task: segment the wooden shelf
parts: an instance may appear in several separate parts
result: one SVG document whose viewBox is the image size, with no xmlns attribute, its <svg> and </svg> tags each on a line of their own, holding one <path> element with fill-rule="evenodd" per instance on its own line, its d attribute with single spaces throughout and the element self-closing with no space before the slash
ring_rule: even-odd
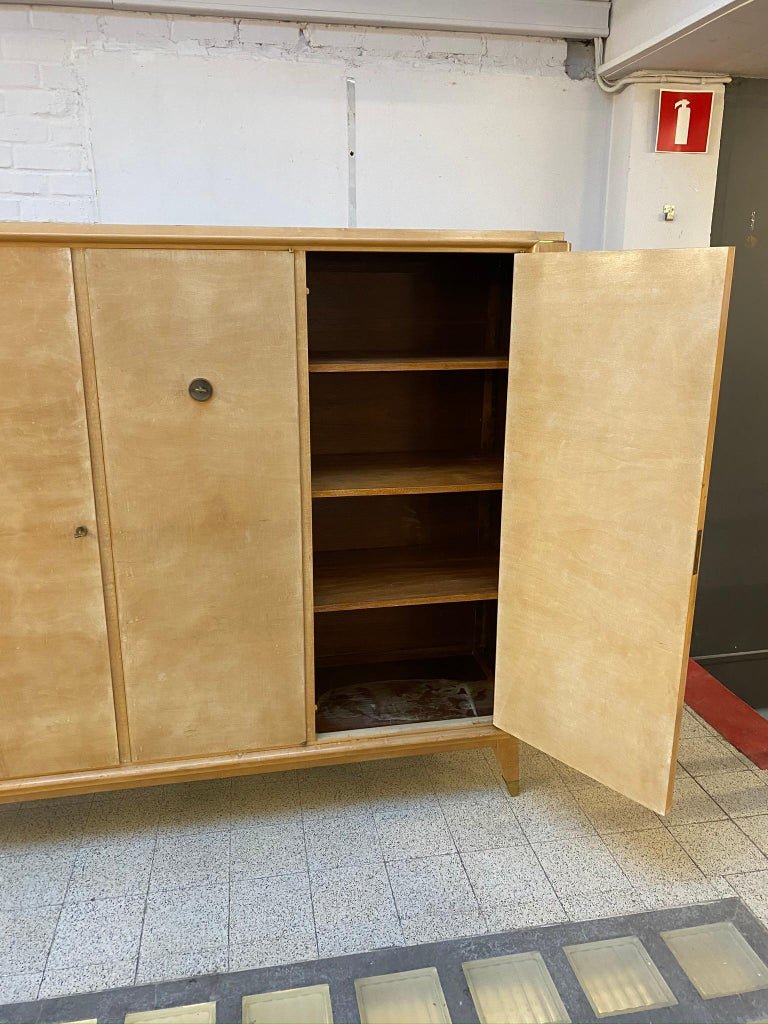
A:
<svg viewBox="0 0 768 1024">
<path fill-rule="evenodd" d="M 423 549 L 392 548 L 345 552 L 320 552 L 315 555 L 314 574 L 314 604 L 317 613 L 349 610 L 488 600 L 496 600 L 498 589 L 498 556 Z"/>
<path fill-rule="evenodd" d="M 509 358 L 495 355 L 417 355 L 398 353 L 365 355 L 327 354 L 312 356 L 309 361 L 309 373 L 389 372 L 459 370 L 478 370 L 507 369 Z"/>
<path fill-rule="evenodd" d="M 424 453 L 385 453 L 373 455 L 315 456 L 312 466 L 312 497 L 319 498 L 357 496 L 487 491 L 500 490 L 502 486 L 502 459 L 498 457 L 464 456 Z"/>
</svg>

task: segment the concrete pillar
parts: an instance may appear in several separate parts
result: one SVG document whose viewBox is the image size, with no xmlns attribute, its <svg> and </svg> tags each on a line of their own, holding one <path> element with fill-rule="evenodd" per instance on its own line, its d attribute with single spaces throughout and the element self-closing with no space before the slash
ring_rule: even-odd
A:
<svg viewBox="0 0 768 1024">
<path fill-rule="evenodd" d="M 671 84 L 665 86 L 658 84 L 633 84 L 614 95 L 608 167 L 604 231 L 604 248 L 610 249 L 693 247 L 709 245 L 716 180 L 723 109 L 724 87 L 721 83 L 701 87 L 715 92 L 708 150 L 705 154 L 654 152 L 660 87 L 693 92 L 697 87 Z M 664 221 L 663 208 L 665 204 L 675 205 L 675 220 Z"/>
</svg>

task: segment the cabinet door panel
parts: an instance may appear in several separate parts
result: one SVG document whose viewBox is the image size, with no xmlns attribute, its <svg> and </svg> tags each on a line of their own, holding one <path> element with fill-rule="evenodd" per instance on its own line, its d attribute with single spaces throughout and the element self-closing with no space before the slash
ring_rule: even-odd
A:
<svg viewBox="0 0 768 1024">
<path fill-rule="evenodd" d="M 516 257 L 515 268 L 503 502 L 495 724 L 619 792 L 663 814 L 671 799 L 695 581 L 694 558 L 703 515 L 732 259 L 731 249 L 525 255 Z"/>
<path fill-rule="evenodd" d="M 87 252 L 86 259 L 131 742 L 135 759 L 150 760 L 295 744 L 305 741 L 300 465 L 293 254 L 287 252 L 98 249 Z M 187 389 L 194 378 L 208 378 L 214 389 L 209 401 L 194 401 Z"/>
<path fill-rule="evenodd" d="M 0 377 L 3 383 L 0 422 L 2 445 L 0 552 L 0 777 L 15 778 L 116 765 L 118 753 L 79 344 L 69 249 L 0 247 Z M 77 526 L 87 527 L 87 535 L 75 538 Z"/>
</svg>

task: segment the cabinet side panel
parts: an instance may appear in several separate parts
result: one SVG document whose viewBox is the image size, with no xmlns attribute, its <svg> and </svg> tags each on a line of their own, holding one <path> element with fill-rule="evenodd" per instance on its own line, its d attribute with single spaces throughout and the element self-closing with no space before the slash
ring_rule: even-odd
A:
<svg viewBox="0 0 768 1024">
<path fill-rule="evenodd" d="M 292 745 L 305 741 L 304 640 L 300 450 L 293 253 L 288 252 L 100 249 L 86 251 L 86 260 L 129 723 L 133 756 L 141 761 Z M 195 401 L 187 389 L 194 378 L 209 379 L 214 391 L 208 401 Z"/>
<path fill-rule="evenodd" d="M 0 776 L 11 778 L 104 767 L 116 764 L 118 759 L 97 532 L 70 255 L 68 249 L 4 247 L 0 250 L 0 373 L 4 389 L 0 418 L 3 452 L 0 479 L 0 650 L 0 696 Z M 76 538 L 76 528 L 85 527 L 88 533 Z"/>
<path fill-rule="evenodd" d="M 711 441 L 711 417 L 721 358 L 725 295 L 730 280 L 731 254 L 727 249 L 529 255 L 516 258 L 504 478 L 495 721 L 498 726 L 621 793 L 661 813 L 666 812 L 674 767 L 684 662 L 687 652 L 694 555 Z"/>
</svg>

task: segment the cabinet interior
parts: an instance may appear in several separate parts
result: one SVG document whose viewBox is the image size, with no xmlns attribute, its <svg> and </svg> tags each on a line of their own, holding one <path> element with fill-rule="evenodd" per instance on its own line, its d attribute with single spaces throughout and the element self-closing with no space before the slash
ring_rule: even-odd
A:
<svg viewBox="0 0 768 1024">
<path fill-rule="evenodd" d="M 511 255 L 451 253 L 314 253 L 307 253 L 308 326 L 317 725 L 319 733 L 488 716 L 492 711 L 502 474 L 513 259 Z"/>
</svg>

